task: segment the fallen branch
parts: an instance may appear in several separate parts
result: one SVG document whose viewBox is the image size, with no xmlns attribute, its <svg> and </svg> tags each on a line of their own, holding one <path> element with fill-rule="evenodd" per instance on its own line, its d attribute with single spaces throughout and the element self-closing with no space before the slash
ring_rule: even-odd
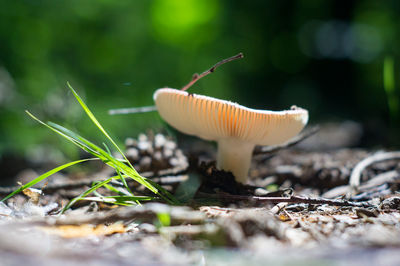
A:
<svg viewBox="0 0 400 266">
<path fill-rule="evenodd" d="M 400 159 L 400 152 L 379 152 L 362 160 L 354 167 L 350 177 L 349 183 L 351 190 L 349 196 L 348 194 L 349 197 L 354 195 L 358 192 L 360 184 L 360 180 L 362 171 L 366 169 L 369 166 L 377 162 L 378 162 L 395 159 Z"/>
<path fill-rule="evenodd" d="M 343 199 L 335 199 L 315 198 L 311 198 L 304 196 L 277 197 L 266 197 L 254 196 L 234 195 L 223 193 L 213 195 L 211 194 L 207 194 L 207 197 L 223 199 L 240 200 L 244 200 L 258 202 L 281 203 L 281 202 L 294 203 L 317 204 L 324 204 L 336 206 L 344 206 L 361 207 L 365 208 L 372 207 L 372 205 L 368 203 L 364 202 L 356 202 L 350 201 Z"/>
<path fill-rule="evenodd" d="M 242 53 L 239 53 L 239 54 L 223 60 L 219 62 L 209 69 L 200 74 L 194 74 L 191 81 L 180 90 L 185 91 L 189 88 L 196 82 L 200 79 L 209 74 L 214 72 L 220 65 L 233 61 L 237 59 L 240 59 L 244 57 Z"/>
</svg>

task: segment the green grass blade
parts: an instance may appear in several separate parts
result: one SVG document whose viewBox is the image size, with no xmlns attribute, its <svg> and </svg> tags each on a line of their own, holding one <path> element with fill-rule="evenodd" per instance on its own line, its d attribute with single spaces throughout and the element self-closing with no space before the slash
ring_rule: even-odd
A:
<svg viewBox="0 0 400 266">
<path fill-rule="evenodd" d="M 72 138 L 86 147 L 92 151 L 92 154 L 100 158 L 104 161 L 110 166 L 116 169 L 116 171 L 122 171 L 138 182 L 145 186 L 155 193 L 159 191 L 146 181 L 133 169 L 129 167 L 93 143 L 77 134 L 68 129 L 56 124 L 49 122 L 50 126 L 54 127 L 68 137 Z"/>
<path fill-rule="evenodd" d="M 179 200 L 177 200 L 175 196 L 174 196 L 169 192 L 163 188 L 162 187 L 162 186 L 158 184 L 151 180 L 149 180 L 147 181 L 157 189 L 163 193 L 159 193 L 159 196 L 168 202 L 169 204 L 178 205 L 180 204 Z M 166 196 L 166 197 L 164 196 L 165 194 Z"/>
<path fill-rule="evenodd" d="M 98 158 L 92 158 L 88 159 L 84 159 L 75 161 L 62 165 L 51 170 L 41 175 L 33 180 L 22 186 L 18 189 L 14 191 L 1 200 L 1 202 L 2 202 L 8 199 L 18 193 L 19 193 L 25 189 L 30 187 L 38 183 L 48 177 L 68 167 L 84 162 L 97 159 Z"/>
<path fill-rule="evenodd" d="M 93 143 L 72 131 L 60 125 L 50 122 L 47 124 L 43 122 L 27 111 L 27 114 L 31 116 L 35 120 L 53 131 L 67 139 L 82 149 L 96 157 L 97 157 L 111 167 L 112 167 L 118 171 L 122 172 L 137 182 L 143 185 L 147 188 L 154 193 L 159 194 L 159 190 L 145 178 L 141 176 L 134 168 L 130 167 L 123 162 L 117 159 Z M 125 183 L 124 186 L 128 187 L 123 177 L 121 182 Z M 169 198 L 172 195 L 168 195 Z M 161 194 L 160 196 L 164 198 Z"/>
<path fill-rule="evenodd" d="M 75 97 L 86 113 L 92 121 L 106 137 L 115 147 L 118 151 L 121 154 L 131 167 L 133 170 L 134 168 L 133 167 L 127 159 L 122 151 L 119 147 L 110 136 L 98 121 L 94 115 L 90 110 L 88 107 L 77 93 L 68 82 L 67 84 L 68 86 L 70 90 L 71 90 Z"/>
<path fill-rule="evenodd" d="M 383 72 L 383 83 L 384 87 L 387 97 L 388 105 L 391 118 L 392 119 L 397 121 L 397 119 L 399 116 L 399 111 L 400 103 L 395 91 L 395 83 L 394 62 L 393 57 L 387 57 L 384 59 Z"/>
<path fill-rule="evenodd" d="M 94 196 L 96 197 L 86 197 L 79 200 L 83 200 L 94 201 L 108 203 L 117 205 L 126 206 L 132 206 L 137 204 L 133 202 L 124 201 L 124 202 L 119 201 L 119 202 L 113 199 L 107 199 L 103 197 L 99 196 Z"/>
<path fill-rule="evenodd" d="M 114 186 L 107 184 L 105 184 L 104 187 L 109 190 L 122 196 L 132 196 L 129 192 L 125 191 L 121 188 L 118 188 L 120 189 L 114 187 Z"/>
<path fill-rule="evenodd" d="M 120 205 L 126 206 L 130 206 L 138 204 L 135 202 L 143 201 L 154 200 L 154 197 L 144 196 L 98 196 L 96 197 L 86 197 L 79 199 L 82 200 L 86 200 L 102 202 Z"/>
<path fill-rule="evenodd" d="M 158 194 L 159 192 L 159 190 L 147 180 L 147 178 L 141 176 L 135 171 L 131 168 L 122 163 L 118 162 L 117 163 L 118 167 L 119 167 L 121 172 L 122 172 L 137 182 L 143 185 L 153 192 L 153 193 Z"/>
<path fill-rule="evenodd" d="M 71 137 L 67 135 L 50 125 L 45 123 L 26 110 L 25 112 L 33 119 L 39 123 L 43 125 L 53 131 L 65 138 L 80 148 L 88 152 L 91 152 L 85 149 L 89 147 L 87 147 L 78 141 Z M 52 124 L 57 125 L 57 124 L 52 123 Z"/>
<path fill-rule="evenodd" d="M 89 194 L 106 184 L 113 180 L 114 179 L 118 177 L 114 176 L 103 181 L 99 182 L 84 192 L 82 193 L 77 197 L 73 199 L 62 209 L 61 213 L 63 213 L 68 209 L 76 202 L 87 196 Z"/>
<path fill-rule="evenodd" d="M 104 196 L 100 198 L 109 199 L 113 199 L 118 202 L 127 201 L 132 201 L 132 202 L 144 200 L 153 200 L 154 198 L 155 197 L 145 196 L 125 196 L 120 195 L 116 196 Z M 86 198 L 88 197 L 84 198 L 82 199 L 88 199 Z"/>
<path fill-rule="evenodd" d="M 109 203 L 126 206 L 130 206 L 138 204 L 135 202 L 152 200 L 156 199 L 154 197 L 146 196 L 121 196 L 123 195 L 115 196 L 103 196 L 93 191 L 93 193 L 97 196 L 89 197 L 78 197 L 74 199 L 74 204 L 78 201 L 85 200 L 102 202 Z M 63 212 L 67 209 L 63 209 L 62 213 Z"/>
<path fill-rule="evenodd" d="M 99 197 L 103 197 L 103 195 L 102 195 L 97 191 L 96 190 L 92 192 L 95 196 Z"/>
<path fill-rule="evenodd" d="M 384 67 L 383 71 L 384 77 L 383 82 L 384 80 L 384 87 L 387 93 L 393 93 L 395 88 L 394 81 L 394 61 L 392 57 L 385 57 L 384 62 Z"/>
<path fill-rule="evenodd" d="M 115 169 L 117 173 L 120 177 L 120 179 L 122 182 L 125 188 L 130 194 L 130 195 L 134 196 L 133 192 L 132 192 L 127 183 L 124 177 L 122 177 L 121 173 L 118 168 L 115 168 Z M 112 156 L 112 154 L 109 148 L 106 143 L 103 143 L 103 144 L 105 147 L 109 155 Z M 137 202 L 138 204 L 140 203 L 138 202 Z"/>
<path fill-rule="evenodd" d="M 115 158 L 112 163 L 115 167 L 113 168 L 119 168 L 121 172 L 122 172 L 135 180 L 149 189 L 153 192 L 160 195 L 164 199 L 171 203 L 177 202 L 174 196 L 164 190 L 160 190 L 160 186 L 158 186 L 158 189 L 145 178 L 141 176 L 135 169 L 119 147 L 101 125 L 95 117 L 88 107 L 77 93 L 68 82 L 67 84 L 69 88 L 81 106 L 92 121 L 106 137 L 115 147 L 125 160 L 128 163 L 129 167 L 124 163 L 120 162 L 115 162 Z M 161 191 L 167 195 L 167 197 L 158 192 Z"/>
<path fill-rule="evenodd" d="M 65 138 L 80 148 L 101 160 L 109 166 L 115 169 L 118 174 L 119 175 L 95 185 L 78 197 L 72 200 L 62 211 L 63 212 L 70 207 L 77 201 L 94 191 L 98 188 L 105 185 L 113 179 L 120 179 L 127 190 L 131 194 L 130 196 L 135 197 L 127 184 L 126 179 L 127 177 L 131 178 L 140 184 L 144 186 L 154 193 L 158 195 L 169 203 L 174 204 L 178 204 L 174 196 L 157 184 L 140 175 L 132 165 L 115 142 L 111 138 L 92 113 L 87 106 L 73 88 L 68 84 L 69 87 L 81 106 L 92 121 L 106 137 L 117 149 L 119 153 L 123 156 L 123 160 L 115 158 L 111 153 L 111 152 L 105 144 L 106 151 L 78 134 L 60 125 L 51 122 L 45 123 L 27 111 L 26 111 L 29 116 L 41 124 Z M 24 189 L 23 187 L 19 191 L 6 197 L 8 198 Z"/>
<path fill-rule="evenodd" d="M 85 151 L 86 151 L 97 157 L 99 157 L 106 158 L 106 162 L 110 156 L 102 149 L 90 141 L 76 133 L 60 125 L 50 122 L 49 121 L 48 125 L 63 133 L 63 134 L 77 142 L 86 148 Z"/>
<path fill-rule="evenodd" d="M 123 177 L 118 169 L 116 169 L 118 176 L 119 174 L 120 179 L 122 182 L 126 190 L 133 196 L 134 196 L 133 192 L 132 192 L 127 183 L 125 178 Z"/>
<path fill-rule="evenodd" d="M 43 124 L 64 136 L 69 139 L 73 139 L 76 142 L 80 143 L 80 145 L 86 147 L 85 151 L 89 151 L 93 155 L 98 157 L 110 166 L 114 168 L 118 171 L 121 171 L 133 179 L 146 187 L 153 192 L 157 194 L 159 190 L 153 186 L 133 168 L 128 166 L 124 163 L 114 157 L 104 150 L 88 140 L 68 129 L 57 124 L 51 122 L 47 125 L 42 122 Z"/>
<path fill-rule="evenodd" d="M 171 224 L 171 218 L 170 213 L 166 213 L 160 212 L 161 213 L 157 213 L 158 223 L 159 221 L 159 227 L 168 226 L 172 225 Z"/>
</svg>

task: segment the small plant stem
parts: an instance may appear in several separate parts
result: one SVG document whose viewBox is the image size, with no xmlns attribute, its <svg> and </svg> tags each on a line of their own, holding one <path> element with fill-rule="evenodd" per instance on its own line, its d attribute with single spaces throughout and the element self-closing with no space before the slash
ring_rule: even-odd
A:
<svg viewBox="0 0 400 266">
<path fill-rule="evenodd" d="M 209 74 L 212 73 L 221 65 L 235 60 L 240 59 L 244 57 L 242 53 L 239 53 L 239 54 L 223 60 L 215 64 L 214 66 L 200 74 L 194 74 L 191 81 L 180 90 L 185 91 L 188 89 L 196 82 L 200 79 Z"/>
<path fill-rule="evenodd" d="M 144 106 L 142 107 L 126 108 L 116 109 L 112 109 L 108 111 L 108 114 L 111 115 L 124 114 L 139 113 L 143 113 L 157 111 L 157 110 L 156 106 Z"/>
</svg>

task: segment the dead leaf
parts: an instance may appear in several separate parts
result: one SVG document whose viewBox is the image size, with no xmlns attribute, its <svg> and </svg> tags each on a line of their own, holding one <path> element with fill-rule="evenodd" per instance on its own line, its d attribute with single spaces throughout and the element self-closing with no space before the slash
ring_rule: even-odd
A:
<svg viewBox="0 0 400 266">
<path fill-rule="evenodd" d="M 23 194 L 29 197 L 30 201 L 34 204 L 37 205 L 39 201 L 40 197 L 42 193 L 42 191 L 38 189 L 32 188 L 27 188 L 23 190 L 22 189 Z"/>
<path fill-rule="evenodd" d="M 116 233 L 123 233 L 127 231 L 124 225 L 120 223 L 116 223 L 107 226 L 103 224 L 95 225 L 88 224 L 78 225 L 66 225 L 56 226 L 42 227 L 40 228 L 48 233 L 57 235 L 66 238 L 77 238 L 93 236 L 99 236 L 110 235 Z"/>
<path fill-rule="evenodd" d="M 283 212 L 279 214 L 278 217 L 279 220 L 284 222 L 292 220 L 290 216 L 286 213 Z"/>
</svg>

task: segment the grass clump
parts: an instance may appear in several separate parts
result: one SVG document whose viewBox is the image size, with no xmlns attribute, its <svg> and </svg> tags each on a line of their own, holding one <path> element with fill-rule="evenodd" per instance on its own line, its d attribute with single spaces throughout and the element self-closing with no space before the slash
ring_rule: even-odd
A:
<svg viewBox="0 0 400 266">
<path fill-rule="evenodd" d="M 67 163 L 51 170 L 40 176 L 11 193 L 1 200 L 1 203 L 14 195 L 38 183 L 51 175 L 71 166 L 91 160 L 100 160 L 110 167 L 114 168 L 117 174 L 101 182 L 94 182 L 91 188 L 72 200 L 63 208 L 62 213 L 69 208 L 76 202 L 80 200 L 92 200 L 121 205 L 130 205 L 137 204 L 143 200 L 153 200 L 159 197 L 171 204 L 178 204 L 177 200 L 167 191 L 157 184 L 140 175 L 131 164 L 122 151 L 116 143 L 102 126 L 81 98 L 68 82 L 68 86 L 78 102 L 91 120 L 122 157 L 124 159 L 119 159 L 112 155 L 111 151 L 106 144 L 104 149 L 76 133 L 60 125 L 50 122 L 46 123 L 40 120 L 28 111 L 26 111 L 28 115 L 38 122 L 66 139 L 93 156 L 93 158 L 79 160 Z M 134 195 L 127 184 L 126 179 L 132 179 L 145 187 L 155 194 L 155 197 L 143 196 L 138 196 Z M 118 194 L 115 196 L 102 196 L 96 190 L 101 187 L 103 187 Z M 119 190 L 108 183 L 112 181 L 119 181 L 123 184 L 124 190 Z M 87 197 L 91 193 L 95 194 L 95 197 Z"/>
</svg>

